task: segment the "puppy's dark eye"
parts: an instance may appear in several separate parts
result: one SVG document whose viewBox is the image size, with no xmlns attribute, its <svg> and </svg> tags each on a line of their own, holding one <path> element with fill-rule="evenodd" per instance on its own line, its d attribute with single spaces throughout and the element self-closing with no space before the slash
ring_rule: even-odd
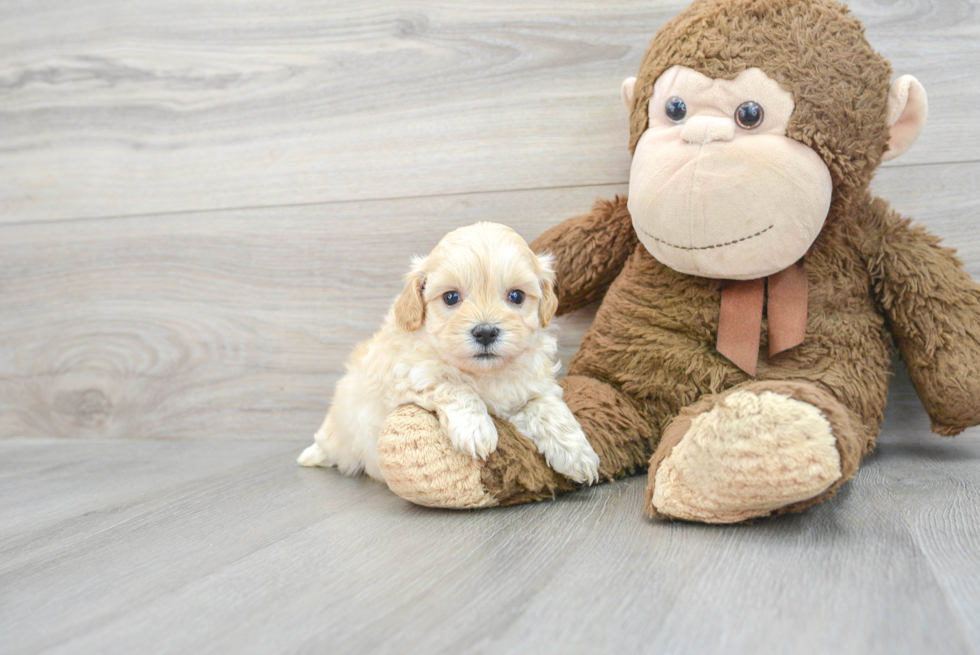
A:
<svg viewBox="0 0 980 655">
<path fill-rule="evenodd" d="M 518 290 L 511 290 L 508 296 L 508 300 L 512 303 L 516 305 L 521 305 L 525 298 L 525 292 Z"/>
<path fill-rule="evenodd" d="M 458 292 L 454 290 L 443 293 L 443 300 L 447 306 L 451 306 L 455 305 L 459 302 L 460 298 Z"/>
<path fill-rule="evenodd" d="M 668 99 L 665 108 L 665 112 L 670 121 L 676 123 L 681 123 L 686 117 L 687 111 L 686 103 L 679 97 L 675 96 Z"/>
<path fill-rule="evenodd" d="M 736 109 L 735 116 L 736 123 L 744 129 L 754 129 L 760 126 L 764 119 L 764 110 L 759 104 L 753 101 L 748 101 L 743 103 Z"/>
</svg>

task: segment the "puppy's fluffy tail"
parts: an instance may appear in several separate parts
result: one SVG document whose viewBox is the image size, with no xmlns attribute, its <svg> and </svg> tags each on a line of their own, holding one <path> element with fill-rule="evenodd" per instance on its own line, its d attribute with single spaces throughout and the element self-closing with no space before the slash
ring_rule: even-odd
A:
<svg viewBox="0 0 980 655">
<path fill-rule="evenodd" d="M 296 461 L 301 465 L 308 467 L 315 467 L 323 465 L 327 460 L 327 454 L 320 448 L 318 444 L 314 443 L 303 451 Z"/>
</svg>

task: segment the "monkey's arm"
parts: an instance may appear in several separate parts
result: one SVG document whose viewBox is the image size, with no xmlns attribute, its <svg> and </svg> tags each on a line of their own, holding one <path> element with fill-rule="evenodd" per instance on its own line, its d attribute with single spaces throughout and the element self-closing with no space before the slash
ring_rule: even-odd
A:
<svg viewBox="0 0 980 655">
<path fill-rule="evenodd" d="M 951 437 L 980 422 L 980 287 L 963 268 L 954 250 L 940 246 L 937 237 L 893 211 L 887 203 L 876 198 L 864 209 L 861 223 L 863 250 L 871 273 L 877 299 L 884 311 L 914 385 L 932 422 L 933 432 Z"/>
<path fill-rule="evenodd" d="M 575 310 L 603 296 L 639 243 L 627 207 L 626 198 L 617 196 L 613 201 L 597 200 L 590 213 L 575 217 L 549 229 L 530 245 L 536 253 L 550 253 L 555 256 L 556 286 L 559 315 Z"/>
</svg>

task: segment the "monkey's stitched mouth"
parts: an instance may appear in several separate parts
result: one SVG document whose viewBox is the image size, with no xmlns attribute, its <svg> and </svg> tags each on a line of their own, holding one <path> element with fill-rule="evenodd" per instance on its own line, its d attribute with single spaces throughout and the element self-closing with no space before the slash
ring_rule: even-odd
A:
<svg viewBox="0 0 980 655">
<path fill-rule="evenodd" d="M 723 243 L 708 246 L 690 247 L 675 245 L 654 236 L 642 228 L 639 228 L 643 233 L 658 243 L 677 249 L 691 251 L 706 250 L 720 248 L 740 243 L 761 235 L 769 231 L 774 228 L 774 223 L 766 228 L 746 237 Z"/>
</svg>

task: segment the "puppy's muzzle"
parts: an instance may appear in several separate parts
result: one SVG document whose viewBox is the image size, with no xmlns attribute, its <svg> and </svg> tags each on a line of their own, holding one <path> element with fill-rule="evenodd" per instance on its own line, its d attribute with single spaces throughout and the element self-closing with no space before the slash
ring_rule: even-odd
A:
<svg viewBox="0 0 980 655">
<path fill-rule="evenodd" d="M 491 346 L 498 338 L 500 331 L 497 327 L 485 324 L 475 327 L 471 332 L 474 340 L 485 348 Z"/>
</svg>

